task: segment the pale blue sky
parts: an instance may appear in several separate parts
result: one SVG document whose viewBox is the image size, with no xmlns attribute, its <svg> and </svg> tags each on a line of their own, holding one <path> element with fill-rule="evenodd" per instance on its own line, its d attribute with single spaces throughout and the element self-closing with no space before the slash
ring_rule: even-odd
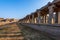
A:
<svg viewBox="0 0 60 40">
<path fill-rule="evenodd" d="M 38 9 L 45 5 L 50 1 L 51 2 L 53 0 L 0 0 L 0 17 L 3 18 L 19 18 L 20 19 L 33 12 L 37 10 L 35 9 Z"/>
</svg>

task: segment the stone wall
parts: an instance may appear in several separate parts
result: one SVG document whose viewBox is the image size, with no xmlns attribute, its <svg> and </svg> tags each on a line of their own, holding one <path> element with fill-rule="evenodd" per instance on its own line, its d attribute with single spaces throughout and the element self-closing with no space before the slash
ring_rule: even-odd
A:
<svg viewBox="0 0 60 40">
<path fill-rule="evenodd" d="M 53 39 L 49 38 L 41 33 L 41 32 L 33 29 L 26 26 L 20 25 L 19 23 L 19 25 L 24 36 L 25 40 L 51 40 Z"/>
</svg>

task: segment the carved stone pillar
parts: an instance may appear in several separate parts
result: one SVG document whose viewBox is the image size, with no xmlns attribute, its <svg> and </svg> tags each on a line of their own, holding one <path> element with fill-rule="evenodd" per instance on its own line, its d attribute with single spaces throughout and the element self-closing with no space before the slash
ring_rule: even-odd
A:
<svg viewBox="0 0 60 40">
<path fill-rule="evenodd" d="M 38 18 L 37 21 L 39 25 L 41 22 L 41 18 L 40 11 L 36 14 L 38 14 Z"/>
<path fill-rule="evenodd" d="M 45 25 L 46 23 L 46 14 L 45 16 Z"/>
<path fill-rule="evenodd" d="M 53 13 L 54 9 L 53 10 L 54 5 L 48 7 L 49 11 L 49 15 L 48 22 L 50 24 L 52 24 Z"/>
<path fill-rule="evenodd" d="M 60 12 L 58 12 L 58 24 L 60 24 Z"/>
<path fill-rule="evenodd" d="M 32 23 L 35 23 L 34 15 L 32 15 Z"/>
<path fill-rule="evenodd" d="M 31 23 L 31 20 L 29 15 L 29 23 Z"/>
<path fill-rule="evenodd" d="M 46 16 L 44 14 L 44 23 L 46 23 Z"/>
<path fill-rule="evenodd" d="M 56 11 L 54 14 L 54 24 L 58 24 L 58 13 Z"/>
<path fill-rule="evenodd" d="M 56 13 L 55 19 L 55 23 L 59 24 L 58 23 L 58 13 Z"/>
</svg>

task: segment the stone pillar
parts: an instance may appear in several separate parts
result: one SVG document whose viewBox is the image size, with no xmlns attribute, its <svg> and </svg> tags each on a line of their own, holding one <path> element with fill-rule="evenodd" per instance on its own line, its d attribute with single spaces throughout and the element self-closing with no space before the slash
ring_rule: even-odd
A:
<svg viewBox="0 0 60 40">
<path fill-rule="evenodd" d="M 37 24 L 37 17 L 35 17 L 35 24 Z"/>
<path fill-rule="evenodd" d="M 35 23 L 34 16 L 33 14 L 32 17 L 32 23 Z"/>
<path fill-rule="evenodd" d="M 45 16 L 45 25 L 46 23 L 46 14 Z"/>
<path fill-rule="evenodd" d="M 26 20 L 22 21 L 25 23 L 26 23 Z"/>
<path fill-rule="evenodd" d="M 28 23 L 28 19 L 26 19 L 26 23 Z"/>
<path fill-rule="evenodd" d="M 60 12 L 58 12 L 58 24 L 60 24 Z"/>
<path fill-rule="evenodd" d="M 25 19 L 27 20 L 27 23 L 29 23 L 29 19 Z"/>
<path fill-rule="evenodd" d="M 44 16 L 41 16 L 41 23 L 44 24 Z"/>
<path fill-rule="evenodd" d="M 55 19 L 55 23 L 58 24 L 58 13 L 56 11 Z"/>
<path fill-rule="evenodd" d="M 46 16 L 44 14 L 44 20 L 43 18 L 45 24 L 46 22 Z"/>
<path fill-rule="evenodd" d="M 46 24 L 48 24 L 48 20 L 49 14 L 46 14 L 45 18 L 46 16 Z"/>
<path fill-rule="evenodd" d="M 40 11 L 37 13 L 38 15 L 37 21 L 39 25 L 41 22 L 41 18 Z"/>
<path fill-rule="evenodd" d="M 29 23 L 31 23 L 31 20 L 29 15 Z"/>
<path fill-rule="evenodd" d="M 25 18 L 25 23 L 27 23 L 27 20 Z"/>
<path fill-rule="evenodd" d="M 52 24 L 53 13 L 54 9 L 53 10 L 54 5 L 48 7 L 49 11 L 49 15 L 48 22 L 50 24 Z"/>
<path fill-rule="evenodd" d="M 54 24 L 58 24 L 58 13 L 56 12 L 55 11 L 53 16 L 54 18 Z"/>
</svg>

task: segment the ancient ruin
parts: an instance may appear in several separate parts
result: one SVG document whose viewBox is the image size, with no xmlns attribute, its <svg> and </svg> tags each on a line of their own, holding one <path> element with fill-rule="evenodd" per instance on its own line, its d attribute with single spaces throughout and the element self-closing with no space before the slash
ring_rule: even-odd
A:
<svg viewBox="0 0 60 40">
<path fill-rule="evenodd" d="M 34 12 L 29 15 L 28 15 L 22 19 L 19 20 L 20 23 L 30 23 L 43 24 L 60 24 L 60 0 L 55 0 L 52 2 L 48 2 L 48 4 L 39 9 L 38 9 Z"/>
</svg>

